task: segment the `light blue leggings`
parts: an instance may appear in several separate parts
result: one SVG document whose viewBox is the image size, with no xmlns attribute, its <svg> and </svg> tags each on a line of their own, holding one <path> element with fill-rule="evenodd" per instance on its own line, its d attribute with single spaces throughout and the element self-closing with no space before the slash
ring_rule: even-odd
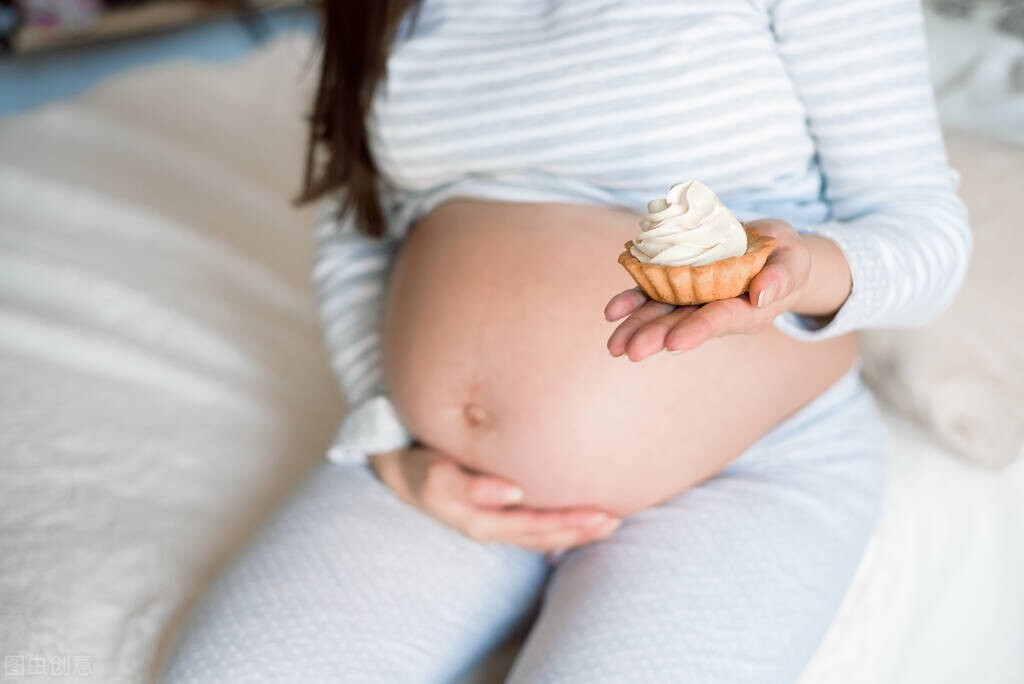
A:
<svg viewBox="0 0 1024 684">
<path fill-rule="evenodd" d="M 794 682 L 819 645 L 848 587 L 878 516 L 882 489 L 884 437 L 874 400 L 854 370 L 771 432 L 716 477 L 656 507 L 631 515 L 610 539 L 571 551 L 556 559 L 510 546 L 479 544 L 425 516 L 396 497 L 363 466 L 322 463 L 214 585 L 189 617 L 163 676 L 165 682 L 382 682 L 447 682 L 457 677 L 529 620 L 536 618 L 507 682 L 590 684 L 673 681 L 724 684 Z"/>
</svg>

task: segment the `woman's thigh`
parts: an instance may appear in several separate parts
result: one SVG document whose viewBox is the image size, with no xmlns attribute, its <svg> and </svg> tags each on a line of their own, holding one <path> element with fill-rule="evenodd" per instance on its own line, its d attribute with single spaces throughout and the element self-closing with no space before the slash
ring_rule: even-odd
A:
<svg viewBox="0 0 1024 684">
<path fill-rule="evenodd" d="M 418 682 L 447 680 L 471 665 L 511 633 L 534 606 L 550 568 L 541 555 L 508 546 L 480 544 L 432 520 L 398 498 L 365 467 L 325 463 L 321 464 L 220 576 L 186 621 L 162 677 L 164 682 Z"/>
<path fill-rule="evenodd" d="M 723 684 L 794 682 L 822 640 L 848 588 L 878 517 L 882 493 L 884 436 L 873 399 L 855 375 L 848 376 L 780 426 L 714 478 L 657 507 L 630 516 L 611 539 L 567 553 L 560 559 L 545 593 L 543 607 L 508 681 L 536 683 L 684 681 Z"/>
</svg>

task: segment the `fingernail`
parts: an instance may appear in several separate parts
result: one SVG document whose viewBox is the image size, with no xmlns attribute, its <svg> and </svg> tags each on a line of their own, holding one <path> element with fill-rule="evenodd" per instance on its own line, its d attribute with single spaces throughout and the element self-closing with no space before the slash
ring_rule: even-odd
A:
<svg viewBox="0 0 1024 684">
<path fill-rule="evenodd" d="M 764 290 L 762 290 L 758 298 L 757 307 L 762 308 L 772 303 L 775 299 L 779 285 L 773 282 Z"/>
<path fill-rule="evenodd" d="M 621 526 L 622 521 L 619 519 L 611 519 L 602 530 L 602 534 L 605 536 L 612 534 L 613 532 Z"/>
<path fill-rule="evenodd" d="M 610 516 L 604 513 L 595 513 L 587 519 L 586 527 L 600 527 L 606 525 L 611 518 Z"/>
<path fill-rule="evenodd" d="M 516 487 L 503 489 L 500 497 L 503 502 L 509 504 L 518 503 L 522 501 L 524 497 L 524 493 L 522 489 Z"/>
<path fill-rule="evenodd" d="M 677 355 L 681 354 L 685 350 L 680 349 L 678 350 L 668 350 L 668 354 L 669 353 L 673 355 Z"/>
</svg>

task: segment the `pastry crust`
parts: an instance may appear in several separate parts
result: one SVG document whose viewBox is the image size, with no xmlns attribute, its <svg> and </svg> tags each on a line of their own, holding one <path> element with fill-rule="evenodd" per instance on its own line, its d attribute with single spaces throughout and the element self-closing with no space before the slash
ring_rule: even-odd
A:
<svg viewBox="0 0 1024 684">
<path fill-rule="evenodd" d="M 746 292 L 752 279 L 762 269 L 777 240 L 748 227 L 744 227 L 747 234 L 747 250 L 743 255 L 724 259 L 700 266 L 669 266 L 641 262 L 630 251 L 632 240 L 625 243 L 625 251 L 620 254 L 618 261 L 652 300 L 674 305 L 695 305 L 738 296 Z"/>
</svg>

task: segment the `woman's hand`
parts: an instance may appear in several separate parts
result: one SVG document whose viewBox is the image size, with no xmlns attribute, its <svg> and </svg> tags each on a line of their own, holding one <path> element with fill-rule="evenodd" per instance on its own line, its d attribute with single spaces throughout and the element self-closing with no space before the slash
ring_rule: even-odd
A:
<svg viewBox="0 0 1024 684">
<path fill-rule="evenodd" d="M 768 326 L 774 318 L 786 310 L 799 310 L 811 274 L 812 252 L 820 251 L 830 259 L 835 259 L 839 248 L 828 240 L 814 236 L 800 236 L 785 220 L 765 219 L 746 224 L 765 234 L 775 237 L 777 242 L 764 267 L 753 279 L 746 294 L 697 306 L 674 306 L 650 300 L 639 287 L 622 292 L 611 299 L 605 309 L 606 320 L 613 321 L 629 316 L 612 333 L 607 346 L 613 356 L 627 355 L 632 361 L 639 361 L 664 349 L 675 353 L 694 349 L 713 338 L 729 334 L 758 332 Z M 834 304 L 814 301 L 810 309 L 799 312 L 810 314 L 822 314 L 835 311 L 849 292 L 849 271 L 846 265 L 846 285 L 839 302 Z M 837 299 L 842 285 L 842 273 L 833 277 L 835 294 L 831 299 Z M 838 258 L 845 267 L 846 261 L 840 254 Z"/>
<path fill-rule="evenodd" d="M 429 515 L 478 541 L 505 543 L 544 553 L 580 546 L 608 536 L 618 527 L 619 519 L 595 508 L 537 509 L 518 506 L 523 497 L 523 491 L 513 483 L 498 477 L 476 473 L 465 468 L 453 459 L 438 452 L 419 446 L 372 456 L 370 462 L 379 478 L 401 498 Z"/>
</svg>

